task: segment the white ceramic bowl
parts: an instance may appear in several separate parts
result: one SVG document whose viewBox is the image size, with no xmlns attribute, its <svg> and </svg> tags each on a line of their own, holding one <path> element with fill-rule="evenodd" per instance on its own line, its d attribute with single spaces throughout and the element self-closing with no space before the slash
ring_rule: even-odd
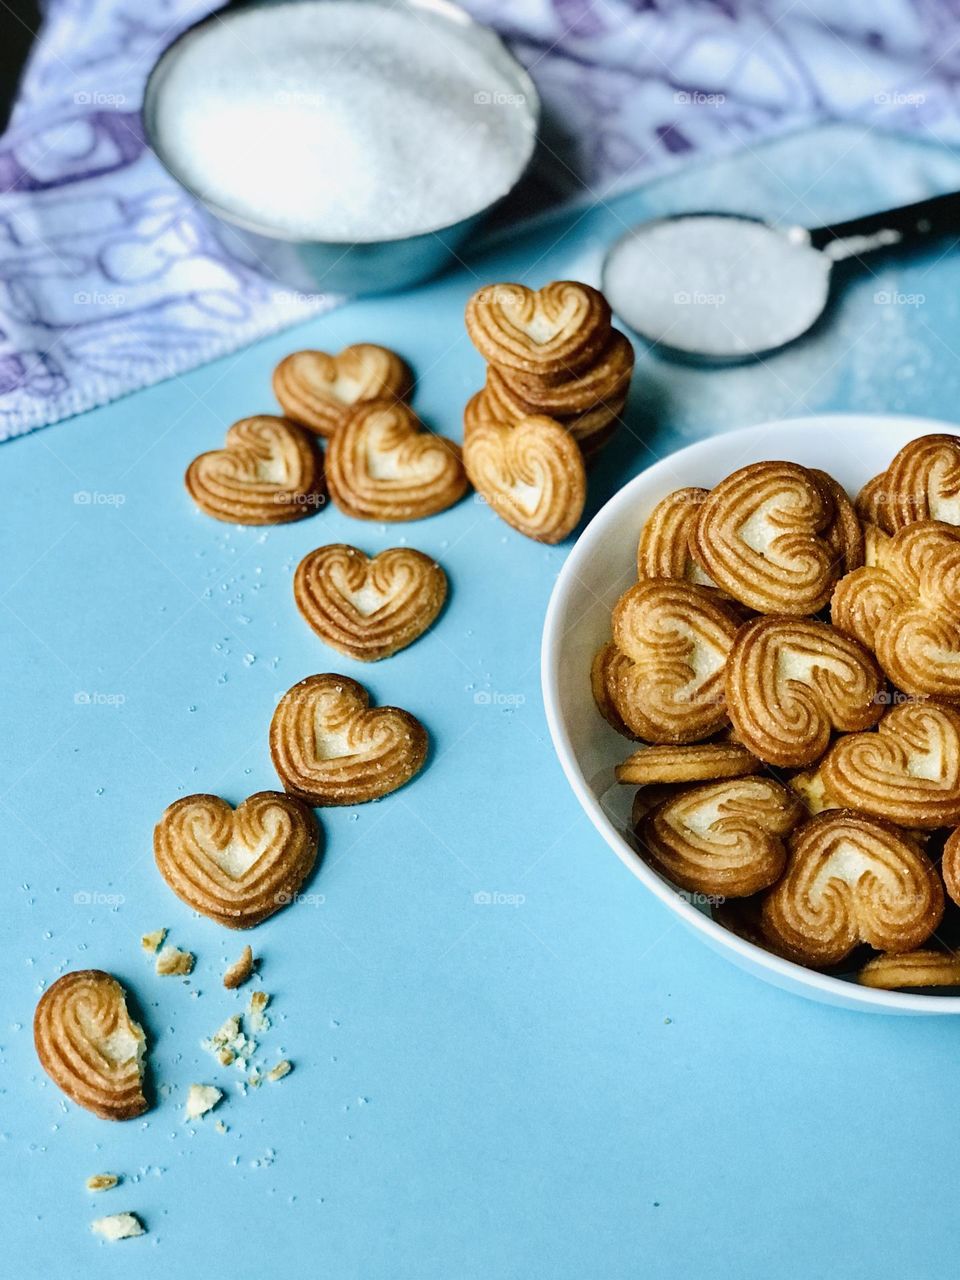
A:
<svg viewBox="0 0 960 1280">
<path fill-rule="evenodd" d="M 621 489 L 595 516 L 572 549 L 556 582 L 546 614 L 542 644 L 542 686 L 547 719 L 554 746 L 571 787 L 598 831 L 635 876 L 705 942 L 731 961 L 774 985 L 830 1004 L 880 1013 L 960 1014 L 960 997 L 878 991 L 804 968 L 770 954 L 724 929 L 642 861 L 627 838 L 629 810 L 634 789 L 615 784 L 613 770 L 630 749 L 599 715 L 592 698 L 589 675 L 592 656 L 610 634 L 610 614 L 617 597 L 636 580 L 635 551 L 641 527 L 656 501 L 680 486 L 712 486 L 729 473 L 746 464 L 769 459 L 786 459 L 827 470 L 853 494 L 872 476 L 883 470 L 896 451 L 911 438 L 931 432 L 958 432 L 958 426 L 922 419 L 848 414 L 810 417 L 769 423 L 704 440 L 662 459 Z"/>
</svg>

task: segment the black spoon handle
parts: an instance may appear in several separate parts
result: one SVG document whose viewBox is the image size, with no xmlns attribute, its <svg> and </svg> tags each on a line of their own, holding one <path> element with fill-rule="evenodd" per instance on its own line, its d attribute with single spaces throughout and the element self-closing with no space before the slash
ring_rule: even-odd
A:
<svg viewBox="0 0 960 1280">
<path fill-rule="evenodd" d="M 950 193 L 809 231 L 810 243 L 817 249 L 826 250 L 829 256 L 837 260 L 896 245 L 908 245 L 929 237 L 950 234 L 960 235 L 960 193 Z"/>
</svg>

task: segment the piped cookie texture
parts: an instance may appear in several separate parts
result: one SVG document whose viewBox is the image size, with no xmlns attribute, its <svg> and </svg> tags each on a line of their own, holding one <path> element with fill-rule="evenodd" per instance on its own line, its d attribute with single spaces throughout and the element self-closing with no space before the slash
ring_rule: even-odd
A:
<svg viewBox="0 0 960 1280">
<path fill-rule="evenodd" d="M 925 944 L 939 925 L 944 909 L 944 891 L 936 869 L 915 842 L 891 824 L 848 809 L 825 812 L 803 824 L 791 836 L 788 866 L 782 879 L 764 898 L 761 917 L 763 931 L 781 953 L 811 967 L 828 967 L 844 960 L 862 942 L 882 951 L 908 952 Z"/>
<path fill-rule="evenodd" d="M 317 819 L 309 807 L 296 798 L 280 792 L 259 792 L 242 801 L 235 810 L 222 798 L 204 793 L 180 798 L 166 809 L 154 831 L 154 856 L 159 871 L 173 892 L 190 907 L 229 928 L 248 928 L 258 924 L 292 901 L 315 864 L 320 835 Z"/>
<path fill-rule="evenodd" d="M 298 565 L 294 578 L 294 596 L 298 609 L 313 631 L 329 646 L 359 661 L 374 661 L 388 657 L 411 644 L 431 626 L 442 609 L 447 593 L 447 578 L 442 568 L 427 555 L 408 547 L 391 548 L 373 557 L 350 545 L 334 544 L 311 551 Z"/>
<path fill-rule="evenodd" d="M 358 403 L 351 409 L 331 439 L 327 456 L 327 478 L 332 499 L 344 514 L 361 519 L 396 522 L 420 519 L 447 509 L 461 499 L 469 488 L 459 445 L 444 437 L 427 431 L 412 410 L 402 402 L 383 399 Z"/>
<path fill-rule="evenodd" d="M 645 522 L 638 542 L 637 555 L 637 575 L 640 580 L 658 578 L 685 581 L 700 585 L 715 585 L 693 558 L 694 537 L 700 509 L 710 490 L 698 487 L 686 487 L 672 491 L 656 504 Z"/>
<path fill-rule="evenodd" d="M 466 311 L 467 331 L 475 347 L 490 363 L 512 369 L 519 375 L 533 375 L 544 382 L 561 382 L 581 370 L 595 358 L 609 340 L 611 310 L 602 294 L 588 285 L 574 281 L 555 281 L 536 291 L 514 282 L 483 286 L 469 300 Z"/>
<path fill-rule="evenodd" d="M 532 414 L 507 422 L 481 421 L 467 430 L 464 445 L 464 462 L 469 480 L 487 503 L 511 526 L 534 540 L 554 544 L 568 536 L 580 520 L 586 499 L 586 472 L 580 448 L 570 434 L 551 418 Z"/>
<path fill-rule="evenodd" d="M 882 479 L 876 482 L 872 497 L 877 513 L 877 523 L 890 534 L 919 520 L 936 520 L 956 526 L 960 524 L 960 436 L 941 433 L 919 437 L 908 443 L 894 457 Z"/>
<path fill-rule="evenodd" d="M 802 767 L 819 759 L 828 747 L 832 730 L 861 731 L 878 722 L 886 707 L 885 682 L 871 654 L 862 645 L 826 624 L 810 619 L 764 617 L 747 622 L 737 632 L 726 661 L 724 679 L 727 710 L 739 740 L 764 762 L 784 767 Z"/>
<path fill-rule="evenodd" d="M 412 388 L 413 380 L 409 367 L 395 352 L 376 344 L 358 343 L 348 346 L 335 356 L 316 350 L 302 350 L 291 353 L 278 364 L 273 374 L 273 388 L 286 417 L 320 436 L 331 437 L 342 423 L 353 406 L 364 401 L 406 399 Z"/>
<path fill-rule="evenodd" d="M 184 481 L 191 497 L 204 512 L 221 521 L 243 525 L 271 525 L 295 521 L 315 513 L 325 500 L 323 460 L 310 433 L 283 418 L 267 415 L 258 415 L 237 421 L 229 428 L 223 448 L 202 454 L 190 462 Z"/>
<path fill-rule="evenodd" d="M 104 1119 L 118 1120 L 131 1119 L 144 1113 L 149 1105 L 143 1090 L 146 1044 L 144 1031 L 128 1014 L 125 990 L 113 975 L 99 970 L 83 970 L 64 974 L 40 997 L 34 1017 L 34 1039 L 38 1057 L 46 1073 L 71 1100 Z"/>
<path fill-rule="evenodd" d="M 420 722 L 407 711 L 391 706 L 371 707 L 366 688 L 346 676 L 330 673 L 310 676 L 296 684 L 279 701 L 270 726 L 270 747 L 273 763 L 287 791 L 310 804 L 321 806 L 357 804 L 380 798 L 406 784 L 421 770 L 427 758 L 428 736 Z"/>
<path fill-rule="evenodd" d="M 693 538 L 693 553 L 697 563 L 725 593 L 758 612 L 802 616 L 814 614 L 827 604 L 843 565 L 837 551 L 836 508 L 829 488 L 809 469 L 790 462 L 760 462 L 742 468 L 718 483 L 701 505 Z"/>
</svg>

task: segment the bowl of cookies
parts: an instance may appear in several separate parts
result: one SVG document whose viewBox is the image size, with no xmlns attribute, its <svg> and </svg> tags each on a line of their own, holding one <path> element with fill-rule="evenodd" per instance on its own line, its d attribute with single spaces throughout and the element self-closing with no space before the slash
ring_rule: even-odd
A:
<svg viewBox="0 0 960 1280">
<path fill-rule="evenodd" d="M 662 459 L 619 491 L 589 523 L 564 565 L 548 606 L 542 645 L 542 684 L 549 729 L 562 767 L 585 812 L 626 866 L 689 927 L 730 960 L 773 984 L 834 1005 L 882 1012 L 960 1014 L 960 428 L 927 420 L 850 414 L 771 422 L 703 441 Z"/>
</svg>

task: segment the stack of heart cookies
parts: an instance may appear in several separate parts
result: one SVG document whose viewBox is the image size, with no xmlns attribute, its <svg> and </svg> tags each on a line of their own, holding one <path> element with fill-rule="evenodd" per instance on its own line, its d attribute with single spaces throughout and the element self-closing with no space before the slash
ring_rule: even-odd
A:
<svg viewBox="0 0 960 1280">
<path fill-rule="evenodd" d="M 557 280 L 536 291 L 514 282 L 481 287 L 468 302 L 465 322 L 471 341 L 487 362 L 486 384 L 470 401 L 465 412 L 466 427 L 485 421 L 508 422 L 531 415 L 545 416 L 562 425 L 577 442 L 586 458 L 591 459 L 615 432 L 627 395 L 634 363 L 634 349 L 625 335 L 611 326 L 611 309 L 602 294 L 584 283 Z"/>
<path fill-rule="evenodd" d="M 751 463 L 707 489 L 685 488 L 670 493 L 649 513 L 637 549 L 637 580 L 612 610 L 612 638 L 594 657 L 591 682 L 597 707 L 612 727 L 639 745 L 616 771 L 619 782 L 637 787 L 633 807 L 634 846 L 650 865 L 684 891 L 706 897 L 719 921 L 767 950 L 809 967 L 849 973 L 873 987 L 960 987 L 960 963 L 939 934 L 948 899 L 960 902 L 960 438 L 941 434 L 910 441 L 852 503 L 837 481 L 822 471 L 780 461 Z"/>
</svg>

